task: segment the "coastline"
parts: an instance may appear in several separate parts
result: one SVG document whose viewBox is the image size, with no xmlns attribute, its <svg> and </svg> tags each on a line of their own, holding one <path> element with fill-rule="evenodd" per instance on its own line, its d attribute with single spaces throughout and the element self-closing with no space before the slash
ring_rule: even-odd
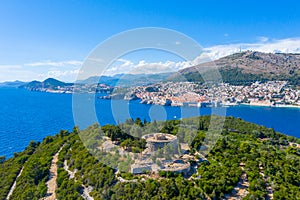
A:
<svg viewBox="0 0 300 200">
<path fill-rule="evenodd" d="M 280 108 L 293 108 L 300 109 L 300 104 L 299 106 L 295 105 L 282 104 L 278 104 L 272 105 L 268 103 L 265 103 L 253 102 L 251 103 L 239 103 L 229 104 L 223 105 L 221 102 L 221 106 L 216 106 L 218 107 L 222 107 L 222 108 L 238 106 L 242 105 L 247 106 L 261 107 Z M 36 92 L 42 92 L 60 94 L 72 94 L 75 93 L 70 91 L 54 90 L 49 90 L 39 91 L 39 90 Z M 139 103 L 144 104 L 159 105 L 166 106 L 181 107 L 186 105 L 175 104 L 173 105 L 165 105 L 153 103 L 143 103 L 143 100 L 139 98 Z M 193 104 L 189 105 L 190 102 L 183 102 L 190 106 L 187 107 L 197 107 L 202 108 L 198 106 Z M 104 98 L 107 96 L 104 96 L 100 98 L 103 99 L 110 100 L 116 99 L 110 97 Z M 213 106 L 206 106 L 209 107 L 215 107 Z M 90 93 L 94 93 L 92 92 L 87 92 Z M 124 100 L 128 100 L 126 99 L 121 99 Z M 105 95 L 107 95 L 106 93 Z"/>
<path fill-rule="evenodd" d="M 291 108 L 300 109 L 300 105 L 279 104 L 277 104 L 273 105 L 269 103 L 253 102 L 251 103 L 236 103 L 224 104 L 220 103 L 219 105 L 221 106 L 203 106 L 206 107 L 220 107 L 222 108 L 239 106 L 243 105 L 244 106 L 263 107 L 276 108 Z M 195 103 L 191 102 L 184 102 L 184 105 L 183 105 L 176 103 L 172 105 L 172 103 L 167 105 L 163 105 L 162 103 L 155 103 L 147 101 L 147 103 L 144 103 L 143 99 L 139 98 L 138 97 L 139 103 L 143 104 L 158 105 L 164 106 L 181 107 L 195 107 L 204 108 L 201 106 L 197 106 Z M 73 94 L 75 93 L 71 91 L 57 90 L 45 89 L 47 90 L 29 90 L 27 91 L 34 92 L 41 92 L 57 94 Z M 130 99 L 118 98 L 114 97 L 113 99 L 109 94 L 107 97 L 107 93 L 100 93 L 98 94 L 103 94 L 105 95 L 97 98 L 108 100 L 120 99 L 123 100 L 128 100 Z M 93 92 L 86 92 L 89 94 L 95 93 Z M 1 88 L 5 88 L 7 87 L 3 87 Z M 6 88 L 10 88 L 12 87 L 8 87 Z"/>
<path fill-rule="evenodd" d="M 259 103 L 252 104 L 248 103 L 243 103 L 236 105 L 231 105 L 233 106 L 237 106 L 241 105 L 245 106 L 262 107 L 277 108 L 293 108 L 300 109 L 300 106 L 292 105 L 271 105 Z"/>
<path fill-rule="evenodd" d="M 62 129 L 71 131 L 74 126 L 74 122 L 72 118 L 72 100 L 70 94 L 51 93 L 54 95 L 47 95 L 47 92 L 32 92 L 25 89 L 7 88 L 1 88 L 2 95 L 1 101 L 1 105 L 8 105 L 1 107 L 1 113 L 0 117 L 5 125 L 0 128 L 0 135 L 2 139 L 0 154 L 7 155 L 7 157 L 12 156 L 14 152 L 20 151 L 32 140 L 41 141 L 44 137 L 58 132 Z M 298 121 L 300 112 L 299 108 L 289 107 L 273 107 L 253 106 L 248 104 L 242 105 L 235 105 L 227 106 L 226 116 L 230 116 L 239 117 L 247 121 L 275 129 L 276 131 L 299 138 L 300 136 L 300 129 Z M 147 116 L 152 105 L 144 105 L 139 103 L 139 100 L 127 101 L 119 99 L 117 105 L 121 105 L 121 114 L 129 107 L 133 118 Z M 199 112 L 200 108 L 195 107 L 177 108 L 173 106 L 167 106 L 164 108 L 160 107 L 159 109 L 165 109 L 168 114 L 167 119 L 173 119 L 175 115 L 177 119 L 181 118 L 181 109 L 184 109 L 185 116 L 194 116 L 195 114 L 206 115 L 210 114 L 210 108 L 204 108 Z M 110 113 L 109 108 L 110 102 L 103 99 L 96 99 L 96 108 L 101 124 L 115 123 L 111 115 L 104 116 L 100 113 Z M 120 114 L 120 121 L 125 120 L 123 117 L 128 115 Z M 36 119 L 35 123 L 30 123 L 32 119 Z M 49 121 L 54 123 L 49 126 Z M 23 112 L 27 110 L 31 112 Z M 259 115 L 256 114 L 259 110 Z M 129 101 L 131 105 L 128 105 Z"/>
</svg>

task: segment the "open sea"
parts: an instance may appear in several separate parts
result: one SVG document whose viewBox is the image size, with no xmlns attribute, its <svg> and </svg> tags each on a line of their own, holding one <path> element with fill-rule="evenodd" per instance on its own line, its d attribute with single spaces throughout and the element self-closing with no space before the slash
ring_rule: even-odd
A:
<svg viewBox="0 0 300 200">
<path fill-rule="evenodd" d="M 71 131 L 74 126 L 72 107 L 72 94 L 62 94 L 39 92 L 31 92 L 23 89 L 7 88 L 0 88 L 0 156 L 3 155 L 10 157 L 16 152 L 22 151 L 28 144 L 31 140 L 40 141 L 47 135 L 53 135 L 57 133 L 62 129 Z M 187 117 L 201 115 L 206 115 L 211 113 L 211 108 L 181 107 L 177 107 L 150 105 L 141 104 L 137 101 L 113 100 L 106 100 L 95 98 L 95 108 L 98 121 L 101 125 L 112 123 L 124 122 L 129 116 L 133 118 L 139 117 L 148 121 L 153 120 L 178 119 L 182 117 Z M 266 126 L 282 133 L 300 138 L 300 108 L 276 108 L 248 106 L 236 106 L 226 108 L 226 115 L 229 116 L 239 117 L 247 121 Z"/>
</svg>

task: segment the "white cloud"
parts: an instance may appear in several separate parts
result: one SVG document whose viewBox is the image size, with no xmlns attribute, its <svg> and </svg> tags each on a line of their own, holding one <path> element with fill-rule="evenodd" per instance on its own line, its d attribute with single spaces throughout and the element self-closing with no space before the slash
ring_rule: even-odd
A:
<svg viewBox="0 0 300 200">
<path fill-rule="evenodd" d="M 117 62 L 107 69 L 104 74 L 109 75 L 120 74 L 124 73 L 131 74 L 150 74 L 159 73 L 174 72 L 180 69 L 181 69 L 192 66 L 192 63 L 187 61 L 175 62 L 171 61 L 161 62 L 147 62 L 144 60 L 142 60 L 136 63 L 134 63 L 131 61 L 124 59 L 118 59 Z"/>
<path fill-rule="evenodd" d="M 86 60 L 97 63 L 101 63 L 105 61 L 104 60 L 100 58 L 94 58 L 90 57 Z"/>
<path fill-rule="evenodd" d="M 0 65 L 0 70 L 4 70 L 2 71 L 6 70 L 19 69 L 23 68 L 22 67 L 22 65 Z"/>
<path fill-rule="evenodd" d="M 241 43 L 221 45 L 217 45 L 204 48 L 204 53 L 195 58 L 193 61 L 184 61 L 176 62 L 172 61 L 158 62 L 149 62 L 142 60 L 135 62 L 126 59 L 120 58 L 107 69 L 105 73 L 107 75 L 111 75 L 123 73 L 137 74 L 146 73 L 146 74 L 168 72 L 176 71 L 200 63 L 217 59 L 237 52 L 247 50 L 276 53 L 280 52 L 283 53 L 300 53 L 300 38 L 290 38 L 278 40 L 271 40 L 266 37 L 258 37 L 259 42 L 255 43 Z M 28 63 L 21 65 L 0 65 L 0 82 L 10 80 L 19 80 L 30 81 L 34 79 L 43 80 L 46 78 L 53 77 L 63 81 L 67 81 L 70 82 L 76 80 L 77 75 L 83 62 L 74 60 L 53 62 L 55 61 L 46 60 L 46 61 Z M 94 58 L 90 61 L 100 62 L 103 60 Z"/>
<path fill-rule="evenodd" d="M 68 65 L 75 66 L 79 66 L 83 63 L 80 61 L 73 60 L 67 61 L 63 61 L 55 62 L 48 60 L 46 61 L 37 62 L 31 63 L 27 63 L 23 65 L 25 66 L 38 67 L 49 66 L 60 67 Z"/>
<path fill-rule="evenodd" d="M 60 80 L 72 81 L 76 81 L 75 80 L 79 72 L 79 69 L 74 69 L 76 70 L 51 70 L 46 73 L 44 73 L 38 74 L 39 79 L 41 79 L 43 80 L 47 78 L 56 78 Z"/>
<path fill-rule="evenodd" d="M 145 73 L 148 74 L 155 73 L 172 72 L 201 63 L 206 62 L 213 60 L 242 51 L 247 50 L 257 51 L 269 53 L 279 53 L 277 52 L 286 53 L 300 53 L 300 38 L 292 38 L 279 40 L 275 40 L 271 41 L 266 37 L 259 37 L 260 42 L 256 43 L 241 43 L 222 45 L 218 45 L 205 48 L 203 53 L 197 57 L 192 61 L 187 61 L 175 62 L 171 61 L 161 62 L 146 62 L 144 59 L 134 64 L 132 61 L 124 59 L 118 59 L 110 68 L 106 70 L 105 75 L 111 75 L 124 73 L 137 74 Z"/>
<path fill-rule="evenodd" d="M 68 61 L 62 61 L 56 62 L 48 60 L 49 61 L 44 61 L 38 62 L 28 63 L 21 65 L 0 65 L 0 82 L 7 81 L 12 81 L 17 80 L 28 81 L 37 80 L 41 81 L 47 78 L 56 78 L 63 81 L 71 82 L 75 81 L 79 72 L 80 67 L 82 63 L 81 61 L 72 60 Z"/>
<path fill-rule="evenodd" d="M 248 50 L 264 52 L 269 53 L 300 53 L 300 38 L 289 38 L 287 39 L 275 40 L 266 42 L 250 43 L 242 43 L 223 45 L 218 45 L 210 47 L 204 48 L 208 56 L 213 60 L 235 53 L 239 52 L 240 50 L 245 51 L 243 50 Z M 264 40 L 266 41 L 266 37 Z"/>
<path fill-rule="evenodd" d="M 270 39 L 268 37 L 262 36 L 257 38 L 260 40 L 258 41 L 262 42 L 266 42 Z"/>
<path fill-rule="evenodd" d="M 0 82 L 8 81 L 23 80 L 27 81 L 29 77 L 34 77 L 35 75 L 35 73 L 31 71 L 23 69 L 22 65 L 0 65 Z"/>
</svg>

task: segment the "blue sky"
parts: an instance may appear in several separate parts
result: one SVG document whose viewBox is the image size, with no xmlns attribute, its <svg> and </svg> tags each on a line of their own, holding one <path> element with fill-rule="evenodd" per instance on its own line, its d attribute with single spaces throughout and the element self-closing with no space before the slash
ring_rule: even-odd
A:
<svg viewBox="0 0 300 200">
<path fill-rule="evenodd" d="M 172 29 L 183 33 L 194 39 L 211 53 L 212 59 L 237 51 L 241 45 L 244 49 L 251 49 L 269 52 L 279 51 L 284 52 L 300 52 L 300 1 L 281 1 L 283 2 L 271 1 L 177 1 L 122 1 L 116 0 L 112 1 L 88 0 L 83 1 L 25 0 L 10 0 L 8 1 L 0 1 L 0 81 L 13 80 L 17 79 L 26 81 L 36 79 L 41 80 L 50 76 L 67 81 L 73 81 L 81 63 L 95 46 L 104 40 L 113 35 L 129 29 L 144 27 L 160 27 Z M 166 62 L 173 58 L 175 63 L 179 61 L 171 56 L 156 56 L 158 60 L 147 60 L 147 55 L 144 62 Z M 130 60 L 131 67 L 137 64 L 138 60 Z M 129 55 L 128 59 L 134 57 Z"/>
</svg>

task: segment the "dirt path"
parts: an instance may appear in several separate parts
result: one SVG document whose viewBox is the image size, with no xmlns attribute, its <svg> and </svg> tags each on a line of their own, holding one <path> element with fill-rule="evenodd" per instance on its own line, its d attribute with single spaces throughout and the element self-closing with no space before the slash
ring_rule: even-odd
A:
<svg viewBox="0 0 300 200">
<path fill-rule="evenodd" d="M 25 166 L 23 166 L 15 180 L 11 188 L 10 189 L 10 190 L 7 196 L 6 200 L 9 200 L 16 186 L 16 182 L 18 178 L 19 177 L 20 177 L 23 171 L 24 167 Z"/>
<path fill-rule="evenodd" d="M 300 149 L 300 144 L 290 142 L 289 144 L 291 147 L 295 147 Z"/>
<path fill-rule="evenodd" d="M 67 171 L 69 175 L 69 178 L 72 179 L 74 178 L 77 171 L 77 169 L 76 169 L 73 171 L 69 170 L 69 168 L 67 164 L 67 160 L 64 160 L 64 167 L 63 167 L 65 171 Z"/>
<path fill-rule="evenodd" d="M 242 174 L 238 183 L 234 188 L 231 194 L 227 195 L 225 195 L 225 199 L 228 200 L 240 200 L 244 198 L 250 192 L 248 191 L 249 183 L 247 177 L 247 175 L 244 168 L 244 164 L 242 163 L 240 163 L 240 166 L 242 170 Z"/>
<path fill-rule="evenodd" d="M 86 187 L 86 186 L 82 184 L 81 187 L 82 185 L 83 189 L 81 196 L 84 198 L 82 199 L 89 200 L 93 200 L 95 199 L 88 194 L 93 190 L 93 187 L 90 186 Z M 67 160 L 64 160 L 64 169 L 68 172 L 69 176 L 70 179 L 74 178 L 75 183 L 77 181 L 75 175 L 77 171 L 77 169 L 76 169 L 73 171 L 69 170 L 69 166 L 67 164 Z"/>
<path fill-rule="evenodd" d="M 264 180 L 266 184 L 266 188 L 267 194 L 266 200 L 272 200 L 273 198 L 273 190 L 270 184 L 268 179 L 269 179 L 266 175 L 265 177 L 264 169 L 262 165 L 260 163 L 259 166 L 259 172 L 262 177 Z"/>
<path fill-rule="evenodd" d="M 57 175 L 57 166 L 58 158 L 59 154 L 63 147 L 63 145 L 59 150 L 53 157 L 50 169 L 50 175 L 49 179 L 46 183 L 48 189 L 47 190 L 47 197 L 44 198 L 44 200 L 54 200 L 56 199 L 56 195 L 55 191 L 57 187 L 56 183 Z"/>
<path fill-rule="evenodd" d="M 83 192 L 81 196 L 86 200 L 94 200 L 94 198 L 89 195 L 90 191 L 91 193 L 93 189 L 91 186 L 86 187 L 83 185 L 82 185 L 84 188 Z"/>
<path fill-rule="evenodd" d="M 118 174 L 118 170 L 115 174 L 115 176 L 117 179 L 119 181 L 123 183 L 137 182 L 137 179 L 129 180 L 123 178 Z"/>
</svg>

